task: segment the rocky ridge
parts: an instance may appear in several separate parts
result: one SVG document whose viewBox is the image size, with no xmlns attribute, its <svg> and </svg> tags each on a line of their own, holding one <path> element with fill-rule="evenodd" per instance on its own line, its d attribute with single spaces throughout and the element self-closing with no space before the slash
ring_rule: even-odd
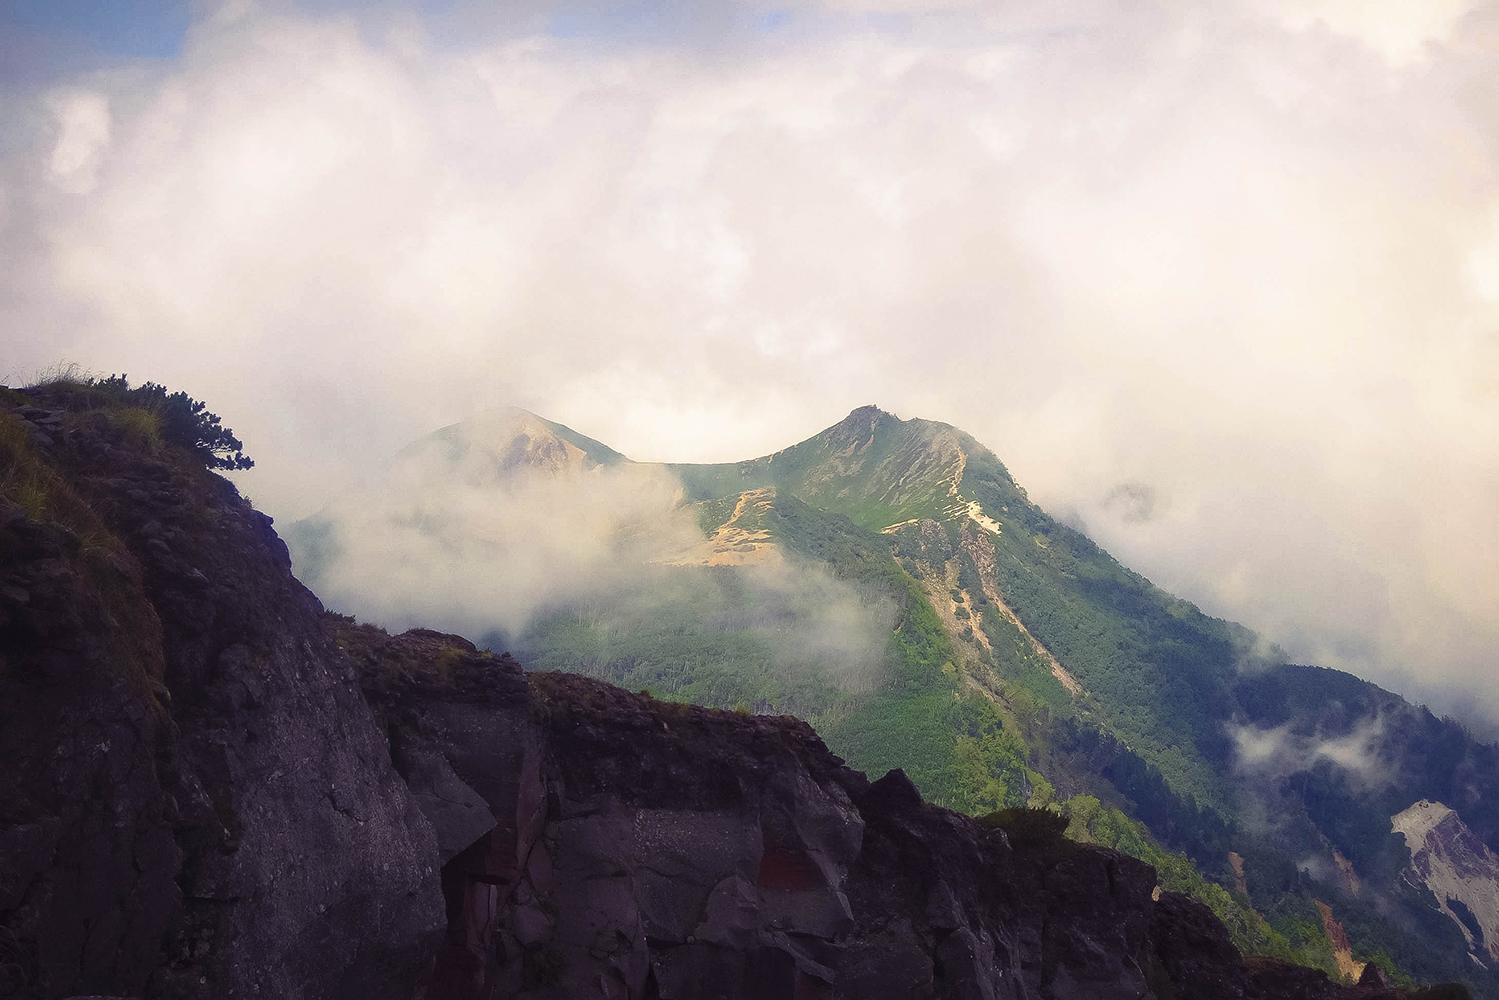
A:
<svg viewBox="0 0 1499 1000">
<path fill-rule="evenodd" d="M 63 387 L 27 394 L 18 410 L 0 414 L 5 497 L 0 507 L 0 836 L 0 994 L 53 997 L 84 993 L 171 997 L 313 997 L 406 995 L 444 924 L 433 834 L 390 762 L 386 742 L 365 705 L 354 671 L 324 628 L 319 601 L 292 577 L 287 552 L 269 523 L 224 480 L 175 450 L 134 434 L 130 421 Z"/>
</svg>

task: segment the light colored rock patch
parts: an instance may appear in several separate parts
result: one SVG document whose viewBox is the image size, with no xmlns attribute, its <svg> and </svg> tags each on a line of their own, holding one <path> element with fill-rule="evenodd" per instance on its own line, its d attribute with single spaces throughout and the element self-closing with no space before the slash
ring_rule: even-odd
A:
<svg viewBox="0 0 1499 1000">
<path fill-rule="evenodd" d="M 1234 876 L 1236 889 L 1248 899 L 1247 884 L 1243 857 L 1237 853 L 1230 851 L 1228 857 Z"/>
<path fill-rule="evenodd" d="M 957 465 L 949 482 L 949 495 L 956 498 L 959 496 L 959 489 L 966 467 L 966 455 L 961 448 L 956 448 L 957 456 Z"/>
<path fill-rule="evenodd" d="M 1001 534 L 1001 526 L 995 521 L 984 513 L 982 506 L 978 500 L 964 501 L 959 497 L 957 503 L 951 504 L 944 508 L 945 515 L 951 519 L 966 517 L 984 530 L 996 535 Z"/>
<path fill-rule="evenodd" d="M 1457 813 L 1441 803 L 1422 799 L 1391 819 L 1394 832 L 1402 834 L 1411 853 L 1411 863 L 1404 876 L 1428 887 L 1436 897 L 1440 910 L 1458 924 L 1478 960 L 1499 960 L 1499 857 L 1468 828 Z M 1481 943 L 1448 904 L 1449 899 L 1459 900 L 1470 911 L 1482 930 L 1483 939 Z"/>
<path fill-rule="evenodd" d="M 1340 922 L 1335 919 L 1331 907 L 1319 900 L 1313 900 L 1319 912 L 1324 930 L 1331 944 L 1340 975 L 1349 982 L 1356 982 L 1362 973 L 1366 963 L 1357 961 L 1353 957 L 1350 943 Z"/>
<path fill-rule="evenodd" d="M 966 455 L 960 448 L 956 448 L 957 458 L 957 466 L 948 482 L 950 496 L 957 502 L 945 508 L 944 512 L 948 518 L 966 517 L 985 530 L 997 535 L 1001 533 L 1001 525 L 984 513 L 981 503 L 976 500 L 964 500 L 959 493 L 959 487 L 966 468 Z"/>
<path fill-rule="evenodd" d="M 766 514 L 773 508 L 776 492 L 773 486 L 742 492 L 731 517 L 716 529 L 702 544 L 678 556 L 660 561 L 663 566 L 725 566 L 776 565 L 784 560 L 784 554 L 767 529 L 745 527 L 743 520 L 756 514 Z"/>
<path fill-rule="evenodd" d="M 1081 696 L 1085 689 L 1060 663 L 1039 640 L 1035 638 L 1001 596 L 995 581 L 995 554 L 993 546 L 985 540 L 981 543 L 980 538 L 964 533 L 961 543 L 962 550 L 972 558 L 978 570 L 985 595 L 1001 614 L 1014 625 L 1029 642 L 1034 650 L 1049 666 L 1052 674 L 1073 697 Z"/>
<path fill-rule="evenodd" d="M 951 591 L 957 588 L 958 576 L 956 564 L 949 561 L 944 573 L 940 573 L 929 563 L 923 563 L 923 571 L 920 581 L 923 585 L 932 606 L 953 638 L 959 642 L 964 642 L 987 651 L 993 651 L 987 635 L 983 632 L 978 618 L 973 615 L 973 595 L 962 589 L 965 602 L 961 604 L 952 598 Z M 969 610 L 971 617 L 966 620 L 959 619 L 956 613 L 959 606 Z M 973 639 L 967 641 L 962 638 L 963 627 L 970 627 Z"/>
</svg>

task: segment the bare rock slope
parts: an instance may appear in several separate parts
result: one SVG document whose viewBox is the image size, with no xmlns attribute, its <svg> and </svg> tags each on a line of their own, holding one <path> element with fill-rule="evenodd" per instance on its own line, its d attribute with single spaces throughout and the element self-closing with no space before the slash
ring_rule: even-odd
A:
<svg viewBox="0 0 1499 1000">
<path fill-rule="evenodd" d="M 1455 922 L 1467 940 L 1475 960 L 1487 965 L 1499 959 L 1499 857 L 1467 827 L 1460 816 L 1442 803 L 1423 799 L 1391 818 L 1394 831 L 1404 836 L 1411 854 L 1411 863 L 1405 874 L 1408 879 L 1431 889 L 1440 910 Z"/>
</svg>

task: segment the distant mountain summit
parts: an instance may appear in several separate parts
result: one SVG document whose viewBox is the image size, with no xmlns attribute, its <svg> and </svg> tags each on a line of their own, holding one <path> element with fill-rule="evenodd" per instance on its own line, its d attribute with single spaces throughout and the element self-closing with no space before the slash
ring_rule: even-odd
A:
<svg viewBox="0 0 1499 1000">
<path fill-rule="evenodd" d="M 847 515 L 856 525 L 878 531 L 921 518 L 942 520 L 982 513 L 971 496 L 965 496 L 962 487 L 968 465 L 975 457 L 1008 480 L 1008 474 L 993 454 L 968 435 L 945 423 L 918 419 L 903 420 L 870 404 L 856 409 L 838 423 L 804 441 L 770 455 L 740 463 L 669 466 L 681 477 L 689 498 L 706 500 L 739 490 L 773 486 L 817 507 Z"/>
<path fill-rule="evenodd" d="M 524 409 L 507 407 L 494 410 L 474 419 L 445 427 L 413 442 L 397 454 L 390 465 L 390 476 L 396 482 L 418 484 L 440 479 L 475 486 L 503 484 L 525 470 L 556 476 L 626 463 L 624 456 L 603 444 Z"/>
</svg>

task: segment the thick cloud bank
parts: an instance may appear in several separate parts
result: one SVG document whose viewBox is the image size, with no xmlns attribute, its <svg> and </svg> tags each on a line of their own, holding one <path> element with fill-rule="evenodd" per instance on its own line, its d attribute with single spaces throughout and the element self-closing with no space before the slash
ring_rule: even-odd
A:
<svg viewBox="0 0 1499 1000">
<path fill-rule="evenodd" d="M 878 685 L 895 610 L 886 594 L 868 593 L 777 547 L 757 565 L 702 566 L 703 537 L 693 507 L 680 505 L 682 485 L 666 468 L 625 462 L 596 465 L 522 411 L 506 411 L 443 430 L 402 451 L 375 487 L 340 497 L 315 515 L 285 529 L 297 573 L 330 606 L 396 630 L 418 625 L 449 630 L 526 654 L 535 637 L 527 632 L 560 617 L 582 624 L 591 639 L 582 655 L 599 663 L 564 659 L 563 666 L 600 666 L 620 660 L 611 638 L 651 630 L 665 643 L 687 644 L 698 666 L 737 660 L 768 673 L 782 695 L 819 683 L 857 694 Z M 680 649 L 659 651 L 663 661 L 681 657 Z M 756 650 L 749 658 L 741 654 L 746 642 Z"/>
<path fill-rule="evenodd" d="M 56 76 L 0 95 L 0 352 L 13 378 L 61 360 L 161 381 L 210 400 L 260 463 L 243 486 L 282 519 L 309 513 L 409 440 L 499 401 L 524 405 L 644 460 L 731 460 L 784 447 L 865 402 L 958 424 L 994 448 L 1043 504 L 1075 517 L 1123 560 L 1211 611 L 1247 622 L 1303 659 L 1347 668 L 1445 708 L 1499 716 L 1499 274 L 1499 7 L 1462 0 L 1232 4 L 846 2 L 817 5 L 664 4 L 646 23 L 614 4 L 519 4 L 508 18 L 460 5 L 444 27 L 393 5 L 345 16 L 243 2 L 203 8 L 176 56 Z"/>
</svg>

